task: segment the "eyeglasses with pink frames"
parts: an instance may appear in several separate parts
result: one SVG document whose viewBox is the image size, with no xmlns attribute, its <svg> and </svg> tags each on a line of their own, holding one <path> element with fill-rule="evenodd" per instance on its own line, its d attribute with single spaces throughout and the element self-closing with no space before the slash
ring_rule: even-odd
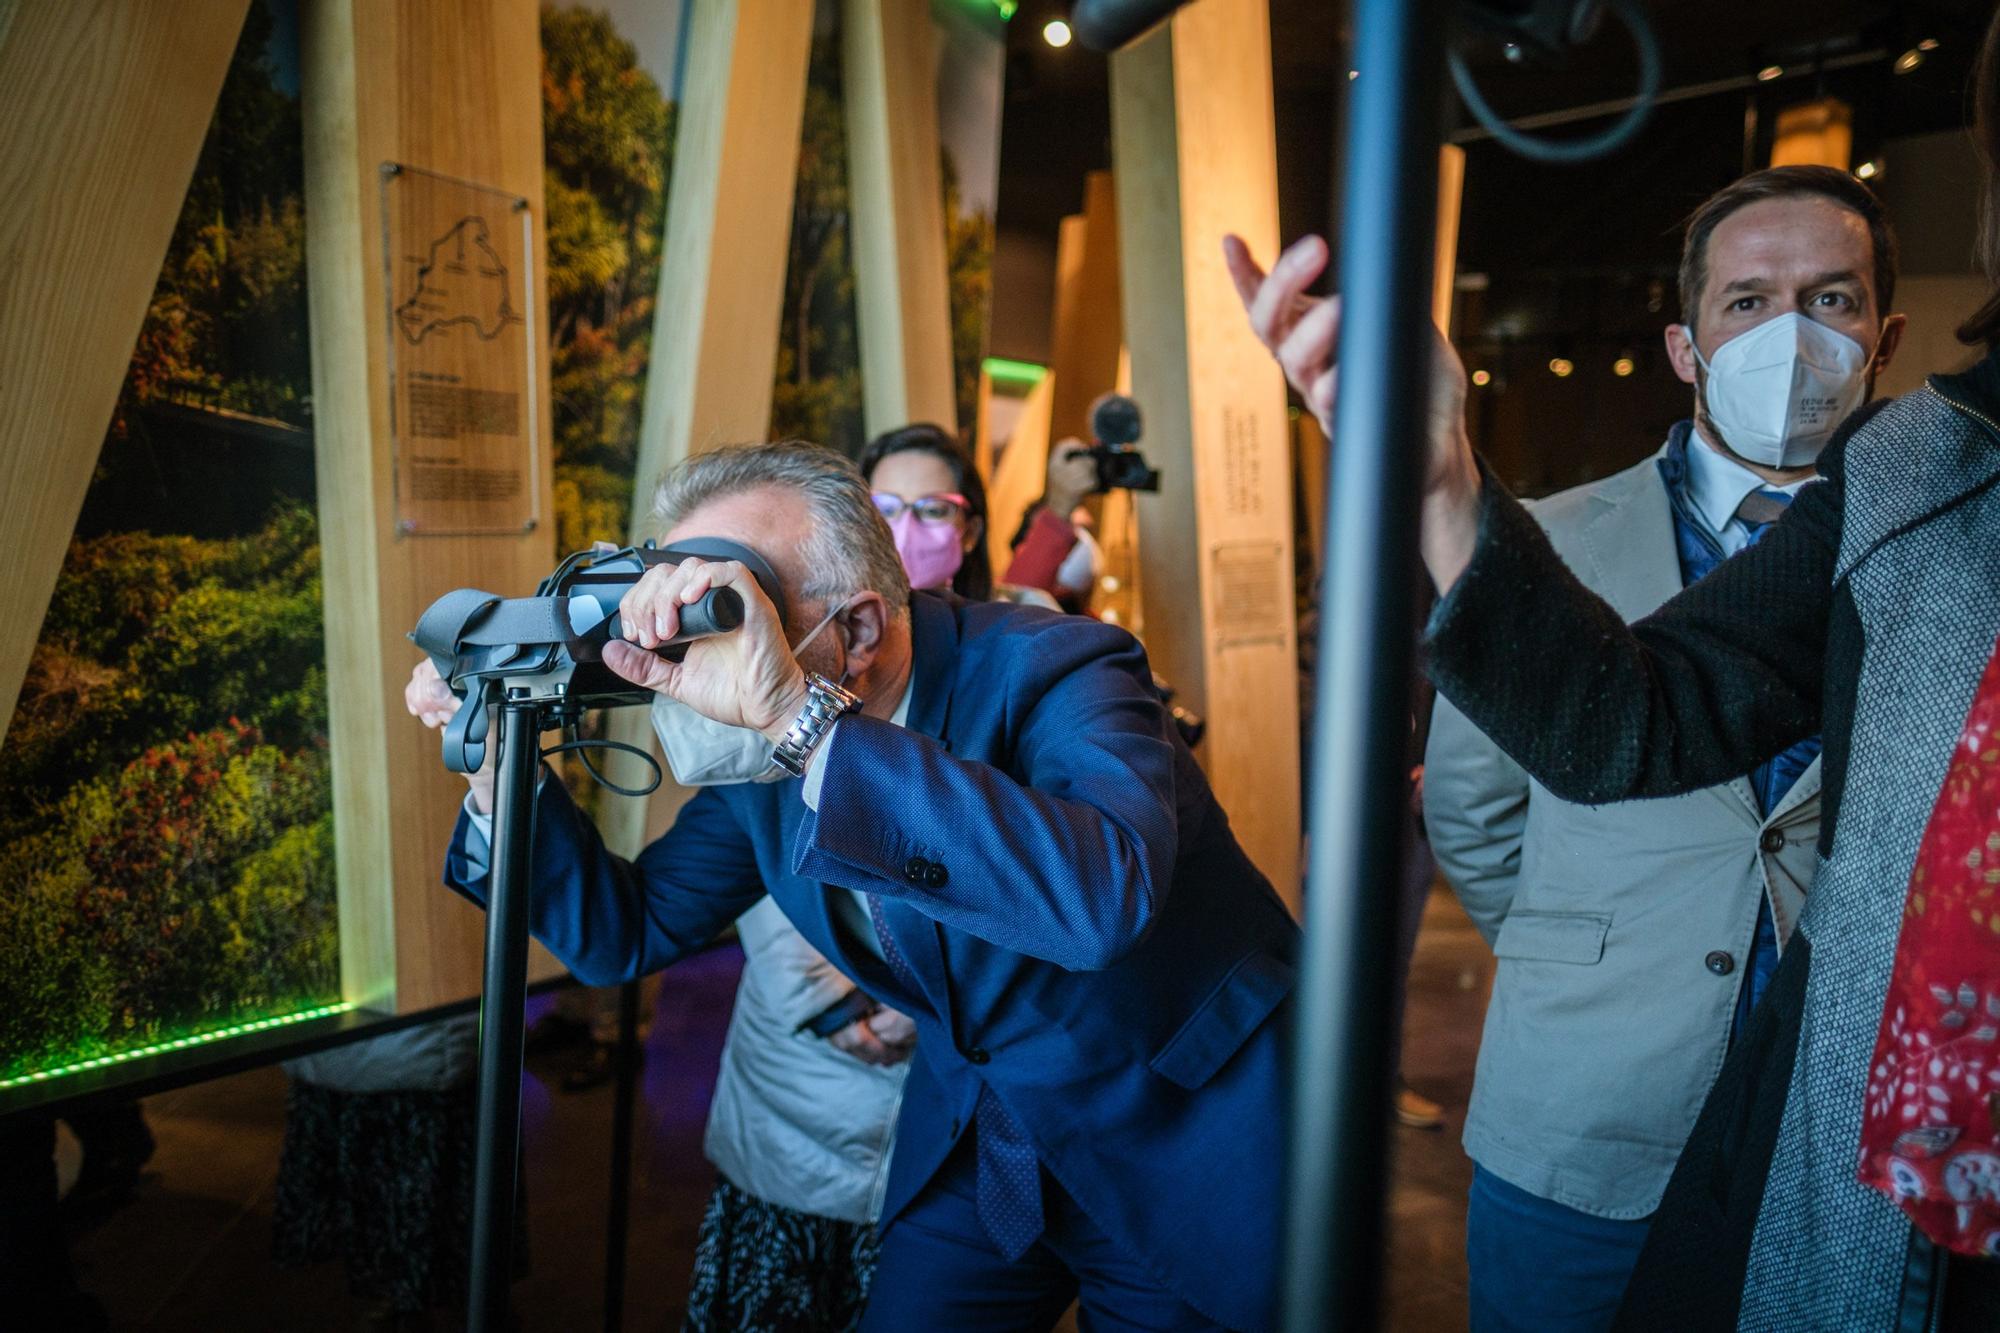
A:
<svg viewBox="0 0 2000 1333">
<path fill-rule="evenodd" d="M 893 522 L 906 510 L 913 512 L 919 521 L 930 524 L 949 522 L 955 515 L 969 514 L 969 503 L 964 495 L 956 493 L 940 493 L 907 500 L 893 493 L 875 492 L 872 496 L 874 504 L 885 520 Z"/>
</svg>

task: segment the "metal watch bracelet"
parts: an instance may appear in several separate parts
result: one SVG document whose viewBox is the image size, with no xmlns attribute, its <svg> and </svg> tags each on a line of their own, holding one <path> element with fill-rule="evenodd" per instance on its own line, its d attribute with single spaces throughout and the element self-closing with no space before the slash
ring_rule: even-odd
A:
<svg viewBox="0 0 2000 1333">
<path fill-rule="evenodd" d="M 861 707 L 863 700 L 852 692 L 816 673 L 807 673 L 807 697 L 800 712 L 772 753 L 770 762 L 795 777 L 802 777 L 814 753 L 840 717 Z"/>
</svg>

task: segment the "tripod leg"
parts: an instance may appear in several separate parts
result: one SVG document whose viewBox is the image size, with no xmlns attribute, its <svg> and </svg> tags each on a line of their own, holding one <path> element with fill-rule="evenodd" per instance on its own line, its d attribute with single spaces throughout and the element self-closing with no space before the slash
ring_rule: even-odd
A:
<svg viewBox="0 0 2000 1333">
<path fill-rule="evenodd" d="M 603 1325 L 607 1333 L 617 1333 L 622 1327 L 626 1280 L 631 1185 L 630 1181 L 637 1071 L 639 1063 L 638 1029 L 642 982 L 632 980 L 621 985 L 619 999 L 619 1023 L 616 1054 L 616 1076 L 609 1199 Z"/>
<path fill-rule="evenodd" d="M 506 1327 L 517 1200 L 531 843 L 540 728 L 539 710 L 532 704 L 508 701 L 497 712 L 498 767 L 480 1025 L 473 1206 L 467 1327 L 474 1333 L 496 1333 Z"/>
</svg>

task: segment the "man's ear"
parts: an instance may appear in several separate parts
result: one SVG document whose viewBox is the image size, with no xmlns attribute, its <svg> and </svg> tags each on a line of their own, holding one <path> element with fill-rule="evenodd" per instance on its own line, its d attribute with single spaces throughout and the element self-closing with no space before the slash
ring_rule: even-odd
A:
<svg viewBox="0 0 2000 1333">
<path fill-rule="evenodd" d="M 1693 385 L 1697 383 L 1697 363 L 1694 345 L 1684 324 L 1676 323 L 1666 327 L 1663 337 L 1666 351 L 1671 365 L 1679 379 L 1686 384 Z"/>
<path fill-rule="evenodd" d="M 845 623 L 847 633 L 846 668 L 850 675 L 858 677 L 868 671 L 879 657 L 886 639 L 888 626 L 892 618 L 888 603 L 880 593 L 871 590 L 857 595 L 837 619 Z"/>
<path fill-rule="evenodd" d="M 1905 314 L 1895 313 L 1886 317 L 1868 372 L 1871 380 L 1885 370 L 1899 346 L 1907 323 Z"/>
</svg>

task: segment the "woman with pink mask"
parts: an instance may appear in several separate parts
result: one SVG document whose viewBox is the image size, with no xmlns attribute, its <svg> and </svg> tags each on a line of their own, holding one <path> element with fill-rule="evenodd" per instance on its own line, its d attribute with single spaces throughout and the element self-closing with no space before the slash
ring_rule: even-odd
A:
<svg viewBox="0 0 2000 1333">
<path fill-rule="evenodd" d="M 891 531 L 913 589 L 948 589 L 969 600 L 1001 599 L 1057 609 L 1054 599 L 1039 590 L 995 585 L 986 543 L 986 502 L 983 483 L 968 453 L 955 437 L 934 424 L 914 424 L 876 437 L 863 452 L 858 464 Z"/>
</svg>

